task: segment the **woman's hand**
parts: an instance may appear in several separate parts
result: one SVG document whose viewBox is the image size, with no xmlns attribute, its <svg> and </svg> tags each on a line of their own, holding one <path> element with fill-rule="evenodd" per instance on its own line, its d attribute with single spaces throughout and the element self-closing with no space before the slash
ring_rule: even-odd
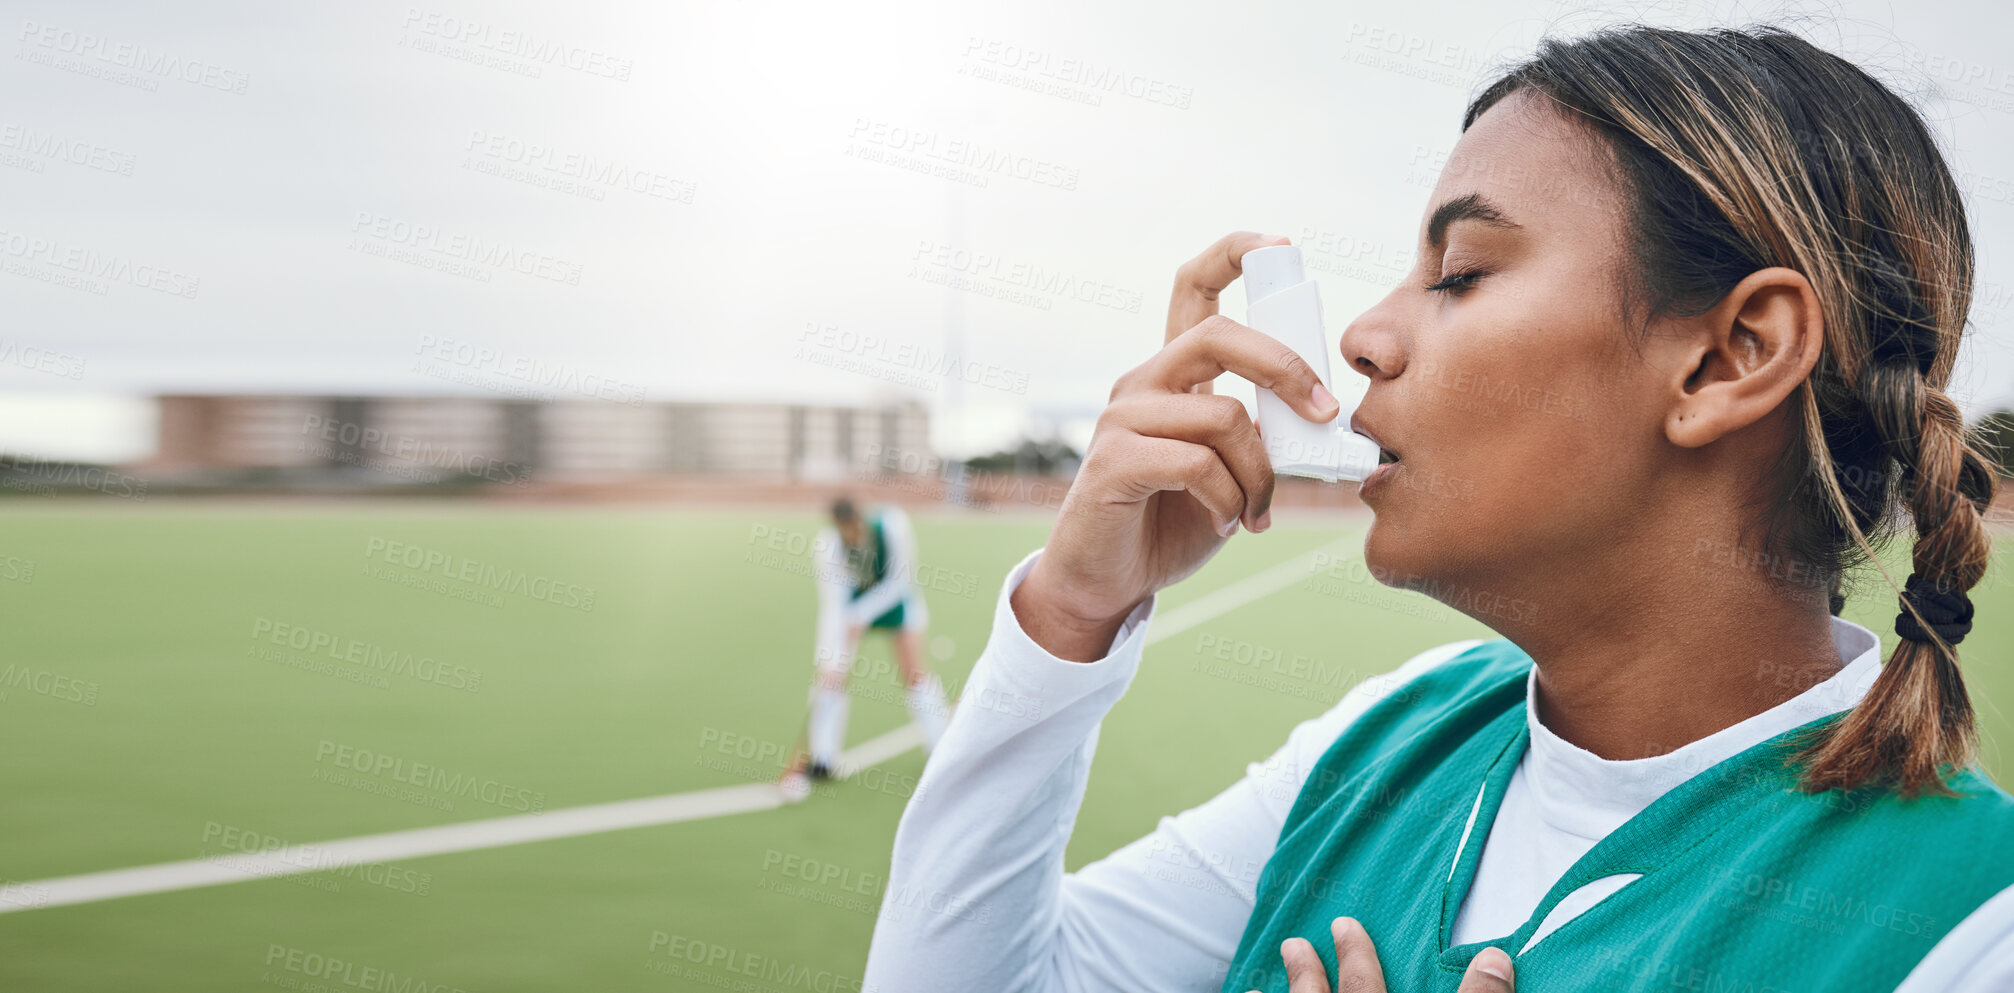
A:
<svg viewBox="0 0 2014 993">
<path fill-rule="evenodd" d="M 1252 532 L 1267 528 L 1275 478 L 1256 427 L 1238 398 L 1212 395 L 1209 384 L 1226 370 L 1273 391 L 1303 416 L 1322 423 L 1335 418 L 1340 406 L 1301 357 L 1278 340 L 1218 315 L 1218 295 L 1241 273 L 1241 258 L 1254 248 L 1287 243 L 1287 238 L 1241 232 L 1228 235 L 1179 269 L 1171 301 L 1165 347 L 1117 381 L 1043 553 L 1010 601 L 1024 629 L 1039 645 L 1060 658 L 1089 662 L 1104 655 L 1126 614 L 1149 595 L 1197 571 L 1242 523 Z"/>
<path fill-rule="evenodd" d="M 1354 919 L 1343 917 L 1332 921 L 1332 935 L 1338 962 L 1337 993 L 1387 993 L 1374 945 L 1366 932 Z M 1295 937 L 1282 943 L 1282 956 L 1288 973 L 1289 993 L 1331 993 L 1325 969 L 1314 948 L 1306 939 Z M 1474 956 L 1456 993 L 1514 993 L 1512 964 L 1507 954 L 1496 948 L 1488 948 Z"/>
</svg>

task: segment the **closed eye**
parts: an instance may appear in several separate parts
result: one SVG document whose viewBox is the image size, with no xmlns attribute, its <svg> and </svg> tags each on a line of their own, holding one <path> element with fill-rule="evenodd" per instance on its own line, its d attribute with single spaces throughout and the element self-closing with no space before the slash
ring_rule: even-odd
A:
<svg viewBox="0 0 2014 993">
<path fill-rule="evenodd" d="M 1452 292 L 1459 293 L 1469 289 L 1488 273 L 1478 268 L 1449 274 L 1437 282 L 1428 285 L 1424 288 L 1430 292 Z"/>
</svg>

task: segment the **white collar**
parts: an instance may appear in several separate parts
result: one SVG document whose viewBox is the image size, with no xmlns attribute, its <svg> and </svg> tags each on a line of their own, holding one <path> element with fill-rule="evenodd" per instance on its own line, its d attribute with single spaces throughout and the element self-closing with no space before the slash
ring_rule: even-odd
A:
<svg viewBox="0 0 2014 993">
<path fill-rule="evenodd" d="M 1543 818 L 1552 828 L 1592 840 L 1602 838 L 1677 785 L 1737 754 L 1810 721 L 1852 707 L 1863 696 L 1880 671 L 1880 640 L 1870 629 L 1834 616 L 1830 627 L 1843 667 L 1828 679 L 1763 712 L 1664 754 L 1635 760 L 1607 760 L 1567 742 L 1546 728 L 1537 718 L 1535 707 L 1526 708 L 1530 743 L 1516 774 L 1525 777 Z M 1535 699 L 1537 668 L 1527 678 L 1527 701 Z"/>
</svg>

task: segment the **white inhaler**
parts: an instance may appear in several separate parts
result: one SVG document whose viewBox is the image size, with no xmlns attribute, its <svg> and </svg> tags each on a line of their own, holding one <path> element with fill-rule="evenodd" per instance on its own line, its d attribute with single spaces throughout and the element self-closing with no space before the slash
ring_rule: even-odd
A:
<svg viewBox="0 0 2014 993">
<path fill-rule="evenodd" d="M 1306 278 L 1301 252 L 1295 245 L 1276 245 L 1249 251 L 1242 259 L 1242 276 L 1248 300 L 1247 325 L 1288 345 L 1306 362 L 1332 394 L 1336 393 L 1330 371 L 1321 304 L 1316 285 Z M 1341 409 L 1332 422 L 1318 423 L 1304 419 L 1269 389 L 1256 388 L 1259 429 L 1275 474 L 1315 478 L 1328 482 L 1364 480 L 1378 465 L 1380 450 L 1376 442 L 1348 430 L 1351 408 Z"/>
</svg>

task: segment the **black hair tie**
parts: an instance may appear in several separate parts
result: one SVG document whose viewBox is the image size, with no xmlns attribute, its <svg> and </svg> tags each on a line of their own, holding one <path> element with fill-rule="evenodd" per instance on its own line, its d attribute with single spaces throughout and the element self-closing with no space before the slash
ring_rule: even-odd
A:
<svg viewBox="0 0 2014 993">
<path fill-rule="evenodd" d="M 1901 609 L 1895 623 L 1897 634 L 1905 640 L 1929 643 L 1932 637 L 1909 610 L 1912 605 L 1936 635 L 1949 645 L 1956 646 L 1970 630 L 1974 612 L 1973 605 L 1963 590 L 1932 582 L 1913 572 L 1907 580 L 1899 602 Z"/>
</svg>

